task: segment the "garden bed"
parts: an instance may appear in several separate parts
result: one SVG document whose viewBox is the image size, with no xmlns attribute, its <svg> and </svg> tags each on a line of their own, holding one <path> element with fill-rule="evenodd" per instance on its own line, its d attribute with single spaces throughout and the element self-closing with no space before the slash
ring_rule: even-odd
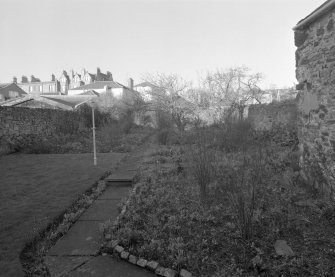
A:
<svg viewBox="0 0 335 277">
<path fill-rule="evenodd" d="M 198 276 L 335 276 L 335 227 L 334 206 L 308 187 L 301 178 L 297 164 L 294 145 L 290 143 L 274 142 L 270 140 L 258 147 L 250 147 L 244 151 L 233 151 L 229 153 L 206 146 L 206 150 L 211 157 L 208 161 L 215 167 L 205 198 L 199 193 L 199 177 L 194 169 L 203 170 L 199 164 L 199 147 L 194 148 L 190 145 L 161 147 L 148 153 L 145 161 L 142 165 L 135 192 L 126 203 L 127 207 L 126 211 L 119 219 L 118 224 L 108 224 L 104 232 L 113 240 L 118 240 L 120 245 L 127 251 L 146 260 L 154 260 L 163 266 L 179 271 L 183 268 Z M 255 193 L 251 194 L 251 183 Z"/>
</svg>

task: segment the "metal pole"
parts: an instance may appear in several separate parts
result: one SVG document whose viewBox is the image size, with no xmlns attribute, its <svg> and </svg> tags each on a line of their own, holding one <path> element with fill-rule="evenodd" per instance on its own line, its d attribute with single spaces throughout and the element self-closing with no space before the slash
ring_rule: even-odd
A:
<svg viewBox="0 0 335 277">
<path fill-rule="evenodd" d="M 98 165 L 97 164 L 96 149 L 95 133 L 95 120 L 94 111 L 94 107 L 92 107 L 92 122 L 93 138 L 93 145 L 94 161 L 94 166 Z"/>
</svg>

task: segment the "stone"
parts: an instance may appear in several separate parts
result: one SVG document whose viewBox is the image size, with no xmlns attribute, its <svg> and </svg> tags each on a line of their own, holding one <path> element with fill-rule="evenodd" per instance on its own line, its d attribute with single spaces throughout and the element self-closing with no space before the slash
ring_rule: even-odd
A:
<svg viewBox="0 0 335 277">
<path fill-rule="evenodd" d="M 147 264 L 147 260 L 143 259 L 144 258 L 139 258 L 136 264 L 139 266 L 144 268 Z"/>
<path fill-rule="evenodd" d="M 137 263 L 137 259 L 136 256 L 132 255 L 129 255 L 128 261 L 133 264 L 136 264 Z"/>
<path fill-rule="evenodd" d="M 105 234 L 105 239 L 107 240 L 111 240 L 112 236 L 111 234 Z"/>
<path fill-rule="evenodd" d="M 109 241 L 107 244 L 107 248 L 109 248 L 113 249 L 118 245 L 119 241 L 117 240 L 111 240 L 113 241 Z"/>
<path fill-rule="evenodd" d="M 164 267 L 158 266 L 155 271 L 155 273 L 156 275 L 165 277 L 165 271 L 166 269 Z"/>
<path fill-rule="evenodd" d="M 284 256 L 294 256 L 294 253 L 290 246 L 288 246 L 286 241 L 284 240 L 277 240 L 274 247 L 277 255 Z"/>
<path fill-rule="evenodd" d="M 122 246 L 118 245 L 113 249 L 118 253 L 121 254 L 122 251 L 123 253 L 124 249 Z"/>
<path fill-rule="evenodd" d="M 188 271 L 184 269 L 181 269 L 180 274 L 179 273 L 180 277 L 192 277 L 192 274 Z"/>
<path fill-rule="evenodd" d="M 146 267 L 148 269 L 152 271 L 155 271 L 157 268 L 159 264 L 157 263 L 159 262 L 153 261 L 148 261 Z"/>
<path fill-rule="evenodd" d="M 177 277 L 178 275 L 178 274 L 175 270 L 168 268 L 166 268 L 165 271 L 164 276 L 167 277 Z"/>
<path fill-rule="evenodd" d="M 123 251 L 122 251 L 120 255 L 121 258 L 125 260 L 128 260 L 129 254 L 130 256 L 129 252 Z"/>
<path fill-rule="evenodd" d="M 137 266 L 130 265 L 130 264 L 124 261 L 119 261 L 110 256 L 98 256 L 92 258 L 86 263 L 77 268 L 64 276 L 71 277 L 87 277 L 91 276 L 100 277 L 116 276 L 121 277 L 128 277 L 132 276 L 141 277 L 155 277 L 154 273 L 148 271 L 141 268 Z"/>
</svg>

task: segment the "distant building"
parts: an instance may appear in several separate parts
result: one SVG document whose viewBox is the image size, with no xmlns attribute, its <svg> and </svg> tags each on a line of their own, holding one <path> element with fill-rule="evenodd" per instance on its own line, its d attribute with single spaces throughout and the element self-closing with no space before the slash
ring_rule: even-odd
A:
<svg viewBox="0 0 335 277">
<path fill-rule="evenodd" d="M 26 76 L 22 76 L 22 78 L 21 83 L 16 84 L 26 92 L 30 94 L 39 95 L 55 95 L 60 94 L 60 85 L 59 81 L 56 80 L 55 75 L 51 74 L 51 80 L 42 82 L 37 78 L 32 75 L 31 78 L 30 82 L 28 82 L 28 78 Z M 16 77 L 14 81 L 15 83 L 16 79 Z"/>
<path fill-rule="evenodd" d="M 14 83 L 10 83 L 0 84 L 0 102 L 2 102 L 15 99 L 18 98 L 20 98 L 28 94 L 15 83 L 13 82 Z"/>
<path fill-rule="evenodd" d="M 18 86 L 22 88 L 26 92 L 30 94 L 39 95 L 66 95 L 69 90 L 73 89 L 99 81 L 113 81 L 113 77 L 110 71 L 105 74 L 101 72 L 100 68 L 97 68 L 96 74 L 89 73 L 84 68 L 81 73 L 75 73 L 72 69 L 69 74 L 68 72 L 64 70 L 58 81 L 52 73 L 51 81 L 44 81 L 44 82 L 32 75 L 29 82 L 27 76 L 22 76 L 21 83 L 18 83 Z"/>
<path fill-rule="evenodd" d="M 138 91 L 142 97 L 144 101 L 148 102 L 152 100 L 152 95 L 153 89 L 154 89 L 158 87 L 149 82 L 143 82 L 134 86 L 134 90 Z"/>
</svg>

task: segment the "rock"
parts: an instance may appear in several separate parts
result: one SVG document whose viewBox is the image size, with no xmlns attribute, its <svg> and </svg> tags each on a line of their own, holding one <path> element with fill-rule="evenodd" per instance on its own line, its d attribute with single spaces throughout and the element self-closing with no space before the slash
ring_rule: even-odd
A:
<svg viewBox="0 0 335 277">
<path fill-rule="evenodd" d="M 110 248 L 114 249 L 118 244 L 120 242 L 117 240 L 111 240 L 113 241 L 109 241 L 107 244 L 107 247 Z"/>
<path fill-rule="evenodd" d="M 146 266 L 149 270 L 154 271 L 156 270 L 159 264 L 155 261 L 148 261 Z"/>
<path fill-rule="evenodd" d="M 156 275 L 165 277 L 165 271 L 166 269 L 164 267 L 158 266 L 155 271 L 155 273 Z"/>
<path fill-rule="evenodd" d="M 136 265 L 137 261 L 137 260 L 136 256 L 132 255 L 129 255 L 128 261 L 131 263 Z"/>
<path fill-rule="evenodd" d="M 286 241 L 284 240 L 277 240 L 275 243 L 275 250 L 277 255 L 284 256 L 293 256 L 294 254 L 294 253 L 290 246 L 288 246 Z"/>
<path fill-rule="evenodd" d="M 122 251 L 120 255 L 122 259 L 123 259 L 127 260 L 130 254 L 128 253 L 130 252 Z"/>
<path fill-rule="evenodd" d="M 124 251 L 124 248 L 122 246 L 118 245 L 117 246 L 116 245 L 114 249 L 117 253 L 122 254 L 120 253 Z"/>
<path fill-rule="evenodd" d="M 192 277 L 192 274 L 188 271 L 184 269 L 181 269 L 180 273 L 180 277 Z"/>
<path fill-rule="evenodd" d="M 164 276 L 167 277 L 177 277 L 178 275 L 178 273 L 176 271 L 169 268 L 166 268 L 165 271 Z"/>
<path fill-rule="evenodd" d="M 146 260 L 142 258 L 140 258 L 137 262 L 136 264 L 139 266 L 144 268 L 147 264 L 147 260 Z"/>
<path fill-rule="evenodd" d="M 102 253 L 102 256 L 107 256 L 107 253 Z"/>
</svg>

